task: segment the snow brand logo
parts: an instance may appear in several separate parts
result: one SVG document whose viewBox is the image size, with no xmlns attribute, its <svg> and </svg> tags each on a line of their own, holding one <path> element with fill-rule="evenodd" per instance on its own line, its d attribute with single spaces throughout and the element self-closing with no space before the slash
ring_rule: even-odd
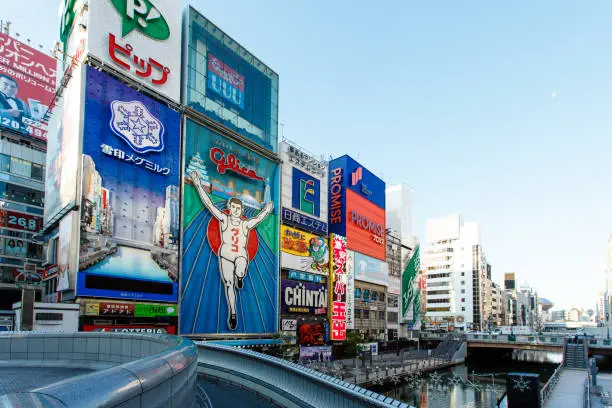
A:
<svg viewBox="0 0 612 408">
<path fill-rule="evenodd" d="M 170 30 L 166 21 L 157 8 L 148 0 L 111 0 L 113 5 L 122 18 L 122 38 L 135 29 L 139 31 L 150 38 L 162 41 L 168 39 L 170 35 Z"/>
<path fill-rule="evenodd" d="M 121 138 L 137 153 L 158 152 L 163 151 L 164 147 L 163 139 L 164 129 L 163 125 L 160 120 L 153 116 L 145 106 L 139 101 L 124 102 L 115 100 L 111 102 L 112 117 L 110 122 L 110 126 L 114 133 Z"/>
</svg>

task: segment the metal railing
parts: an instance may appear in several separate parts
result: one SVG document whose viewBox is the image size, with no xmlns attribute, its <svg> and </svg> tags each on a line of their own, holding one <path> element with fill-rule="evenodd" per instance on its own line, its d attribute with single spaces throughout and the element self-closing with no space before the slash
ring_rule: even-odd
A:
<svg viewBox="0 0 612 408">
<path fill-rule="evenodd" d="M 545 403 L 549 398 L 552 394 L 556 385 L 557 385 L 559 381 L 560 375 L 563 369 L 563 364 L 560 364 L 546 383 L 542 388 L 540 392 L 540 396 L 541 406 L 544 406 Z"/>
</svg>

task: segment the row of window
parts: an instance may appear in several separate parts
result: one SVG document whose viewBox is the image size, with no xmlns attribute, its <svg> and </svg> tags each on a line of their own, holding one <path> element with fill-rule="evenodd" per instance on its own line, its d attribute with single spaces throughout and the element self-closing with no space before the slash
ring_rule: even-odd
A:
<svg viewBox="0 0 612 408">
<path fill-rule="evenodd" d="M 0 171 L 8 172 L 15 175 L 40 181 L 44 181 L 45 177 L 45 166 L 15 157 L 0 153 Z"/>
<path fill-rule="evenodd" d="M 33 205 L 43 207 L 44 205 L 44 192 L 31 189 L 25 187 L 3 182 L 0 182 L 0 199 L 3 199 L 25 204 Z"/>
<path fill-rule="evenodd" d="M 355 318 L 368 319 L 373 318 L 371 319 L 376 319 L 376 316 L 378 316 L 378 320 L 385 320 L 386 316 L 385 311 L 378 311 L 378 315 L 376 311 L 371 311 L 368 309 L 356 309 L 358 308 L 354 309 L 355 317 Z"/>
<path fill-rule="evenodd" d="M 378 301 L 385 302 L 386 297 L 384 292 L 380 292 L 374 291 L 367 289 L 363 290 L 363 292 L 361 288 L 356 288 L 354 294 L 355 300 L 362 300 L 365 302 L 374 301 Z"/>
</svg>

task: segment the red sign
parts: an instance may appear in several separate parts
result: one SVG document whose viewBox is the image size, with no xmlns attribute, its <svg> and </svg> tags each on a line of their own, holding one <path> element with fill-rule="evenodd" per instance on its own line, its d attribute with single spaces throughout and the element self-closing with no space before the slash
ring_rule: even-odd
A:
<svg viewBox="0 0 612 408">
<path fill-rule="evenodd" d="M 53 265 L 44 269 L 43 272 L 42 279 L 44 280 L 48 279 L 57 275 L 58 271 L 58 267 L 57 265 Z"/>
<path fill-rule="evenodd" d="M 374 258 L 381 260 L 386 260 L 386 228 L 385 211 L 376 205 L 349 189 L 346 190 L 346 206 L 347 210 L 346 229 L 348 248 Z"/>
<path fill-rule="evenodd" d="M 46 141 L 47 125 L 41 122 L 53 100 L 56 88 L 56 61 L 51 57 L 31 47 L 0 32 L 0 126 L 24 133 Z"/>
<path fill-rule="evenodd" d="M 224 174 L 228 170 L 232 171 L 240 175 L 257 180 L 263 180 L 263 178 L 258 175 L 255 170 L 243 166 L 241 162 L 235 155 L 231 153 L 226 156 L 225 152 L 221 148 L 215 147 L 210 150 L 210 157 L 213 163 L 217 164 L 217 170 L 220 174 Z"/>
<path fill-rule="evenodd" d="M 148 78 L 151 83 L 155 85 L 162 85 L 166 83 L 171 71 L 169 68 L 152 58 L 141 58 L 134 53 L 133 46 L 127 42 L 123 47 L 117 43 L 115 35 L 109 33 L 108 53 L 111 59 L 118 65 L 128 71 L 134 71 L 137 76 L 143 78 Z"/>
<path fill-rule="evenodd" d="M 347 249 L 347 242 L 346 238 L 339 235 L 333 234 L 331 240 L 333 255 L 333 266 L 330 270 L 330 292 L 332 293 L 331 300 L 331 328 L 330 339 L 333 341 L 342 341 L 346 339 L 346 271 Z"/>
<path fill-rule="evenodd" d="M 218 76 L 223 80 L 233 87 L 237 89 L 241 92 L 244 92 L 245 86 L 244 76 L 243 76 L 213 55 L 210 52 L 208 55 L 208 70 Z"/>
<path fill-rule="evenodd" d="M 161 334 L 176 334 L 176 327 L 171 325 L 160 326 L 146 325 L 107 326 L 105 325 L 84 325 L 82 329 L 83 332 L 108 332 L 131 333 Z"/>
<path fill-rule="evenodd" d="M 10 211 L 6 210 L 0 210 L 0 227 L 4 227 L 13 229 L 29 231 L 39 231 L 42 226 L 42 218 L 38 216 Z"/>
<path fill-rule="evenodd" d="M 298 329 L 298 333 L 299 337 L 298 344 L 301 345 L 325 345 L 325 329 L 321 323 L 306 323 L 300 325 Z"/>
<path fill-rule="evenodd" d="M 134 316 L 134 304 L 109 303 L 100 303 L 99 308 L 99 316 Z"/>
</svg>

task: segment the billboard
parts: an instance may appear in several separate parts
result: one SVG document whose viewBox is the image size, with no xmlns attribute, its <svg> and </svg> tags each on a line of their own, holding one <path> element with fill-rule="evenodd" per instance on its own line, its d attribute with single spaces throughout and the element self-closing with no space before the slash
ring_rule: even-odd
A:
<svg viewBox="0 0 612 408">
<path fill-rule="evenodd" d="M 346 273 L 347 251 L 346 238 L 340 235 L 332 234 L 330 240 L 332 247 L 330 275 L 329 283 L 330 291 L 330 314 L 331 328 L 330 339 L 333 341 L 342 341 L 346 339 Z"/>
<path fill-rule="evenodd" d="M 0 127 L 8 129 L 47 141 L 47 124 L 42 121 L 54 97 L 56 86 L 56 61 L 51 57 L 3 33 L 0 33 Z"/>
<path fill-rule="evenodd" d="M 183 6 L 174 0 L 140 0 L 136 1 L 116 0 L 98 0 L 89 2 L 89 15 L 87 21 L 87 52 L 134 80 L 175 101 L 179 101 L 180 95 L 182 19 Z"/>
<path fill-rule="evenodd" d="M 177 309 L 176 305 L 163 304 L 137 303 L 98 302 L 100 303 L 85 303 L 85 316 L 115 316 L 138 317 L 156 317 L 160 316 L 167 317 L 177 317 Z"/>
<path fill-rule="evenodd" d="M 300 346 L 300 352 L 299 359 L 305 361 L 311 360 L 314 361 L 332 361 L 332 346 Z"/>
<path fill-rule="evenodd" d="M 281 284 L 281 311 L 283 314 L 304 313 L 315 315 L 324 315 L 327 313 L 328 301 L 328 295 L 327 286 L 320 284 L 315 284 L 303 282 L 299 282 L 288 280 L 283 280 Z"/>
<path fill-rule="evenodd" d="M 299 148 L 286 142 L 280 142 L 280 151 L 283 162 L 282 167 L 282 206 L 292 212 L 289 217 L 283 216 L 283 223 L 295 226 L 311 233 L 326 236 L 328 231 L 327 218 L 328 183 L 327 176 L 327 163 L 316 158 L 304 152 Z M 297 213 L 297 217 L 292 216 Z"/>
<path fill-rule="evenodd" d="M 273 152 L 277 152 L 278 128 L 278 75 L 194 9 L 190 7 L 185 24 L 186 38 L 188 42 L 187 61 L 184 71 L 186 79 L 184 97 L 184 103 L 191 108 L 224 125 L 254 143 Z"/>
<path fill-rule="evenodd" d="M 72 72 L 72 76 L 62 96 L 55 107 L 49 121 L 46 161 L 45 195 L 44 216 L 44 225 L 46 225 L 63 209 L 77 205 L 77 188 L 79 179 L 81 136 L 83 129 L 83 106 L 85 69 L 81 66 L 76 66 Z"/>
<path fill-rule="evenodd" d="M 57 292 L 74 290 L 76 286 L 76 275 L 78 268 L 77 259 L 79 226 L 78 217 L 78 212 L 72 211 L 62 218 L 59 224 L 58 241 L 59 248 L 58 255 Z"/>
<path fill-rule="evenodd" d="M 31 232 L 38 232 L 42 226 L 42 219 L 40 216 L 7 210 L 0 210 L 0 227 Z"/>
<path fill-rule="evenodd" d="M 388 264 L 384 261 L 379 260 L 357 252 L 355 252 L 355 259 L 354 263 L 355 275 L 355 280 L 363 281 L 380 285 L 388 286 L 389 282 L 389 271 Z"/>
<path fill-rule="evenodd" d="M 347 237 L 348 248 L 381 260 L 386 259 L 385 185 L 383 181 L 372 174 L 348 156 L 344 156 L 331 161 L 329 167 L 329 231 Z"/>
<path fill-rule="evenodd" d="M 420 260 L 420 246 L 417 245 L 408 264 L 402 274 L 402 280 L 401 315 L 404 319 L 405 322 L 418 326 L 420 322 L 420 286 L 419 282 Z M 414 327 L 417 329 L 420 327 Z"/>
<path fill-rule="evenodd" d="M 279 167 L 277 163 L 197 123 L 186 120 L 184 169 L 182 286 L 180 334 L 226 335 L 231 334 L 253 335 L 277 332 L 278 323 L 279 243 L 278 203 L 279 199 Z"/>
<path fill-rule="evenodd" d="M 303 323 L 298 326 L 298 345 L 308 345 L 310 346 L 323 345 L 325 344 L 325 321 L 315 321 L 311 322 Z"/>
<path fill-rule="evenodd" d="M 166 106 L 132 89 L 104 73 L 88 66 L 87 78 L 82 166 L 81 231 L 77 295 L 84 296 L 176 302 L 178 293 L 179 198 L 180 166 L 180 115 Z"/>
<path fill-rule="evenodd" d="M 401 281 L 400 277 L 394 276 L 389 275 L 389 278 L 388 293 L 393 294 L 399 295 L 401 292 Z"/>
<path fill-rule="evenodd" d="M 317 236 L 283 225 L 281 228 L 281 267 L 300 271 L 327 274 L 329 271 L 329 251 L 327 238 Z"/>
<path fill-rule="evenodd" d="M 176 327 L 172 325 L 122 325 L 118 326 L 106 325 L 83 325 L 82 330 L 84 332 L 105 332 L 128 333 L 157 334 L 176 334 Z"/>
</svg>

